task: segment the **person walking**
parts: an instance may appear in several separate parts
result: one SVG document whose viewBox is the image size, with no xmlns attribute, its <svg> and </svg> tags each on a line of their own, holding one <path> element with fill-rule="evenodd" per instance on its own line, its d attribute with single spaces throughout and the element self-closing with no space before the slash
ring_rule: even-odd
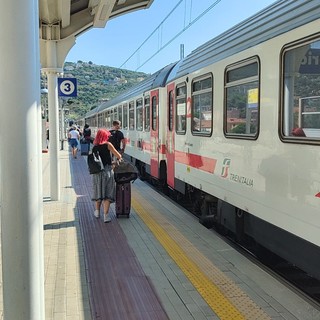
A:
<svg viewBox="0 0 320 320">
<path fill-rule="evenodd" d="M 116 150 L 122 154 L 124 153 L 126 144 L 123 132 L 120 130 L 121 124 L 122 123 L 118 120 L 114 120 L 113 123 L 113 127 L 110 131 L 111 134 L 110 141 L 114 146 Z"/>
<path fill-rule="evenodd" d="M 72 149 L 72 155 L 75 160 L 77 157 L 78 146 L 78 142 L 80 138 L 80 135 L 78 131 L 76 126 L 73 126 L 69 132 L 68 134 L 68 138 L 70 145 L 70 146 Z"/>
<path fill-rule="evenodd" d="M 101 159 L 104 166 L 104 170 L 92 175 L 93 189 L 93 195 L 92 200 L 95 201 L 95 207 L 94 216 L 99 219 L 100 213 L 101 204 L 103 204 L 104 222 L 107 223 L 111 221 L 109 213 L 110 204 L 115 201 L 115 185 L 114 174 L 112 169 L 112 165 L 111 152 L 118 160 L 122 160 L 122 156 L 108 140 L 111 134 L 108 130 L 104 129 L 99 129 L 94 139 L 93 144 L 92 152 L 99 155 Z"/>
<path fill-rule="evenodd" d="M 91 144 L 93 141 L 91 137 L 91 130 L 89 126 L 89 124 L 85 124 L 82 133 L 83 137 L 80 142 L 81 155 L 88 155 L 90 150 Z"/>
<path fill-rule="evenodd" d="M 90 145 L 91 141 L 91 130 L 89 126 L 89 124 L 85 124 L 83 131 L 83 138 L 85 139 L 86 143 Z"/>
</svg>

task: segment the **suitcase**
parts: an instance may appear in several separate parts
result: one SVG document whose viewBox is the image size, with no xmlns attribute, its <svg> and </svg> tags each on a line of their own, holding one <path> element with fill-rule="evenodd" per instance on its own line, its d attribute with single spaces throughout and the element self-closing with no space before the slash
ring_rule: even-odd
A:
<svg viewBox="0 0 320 320">
<path fill-rule="evenodd" d="M 80 143 L 80 147 L 81 155 L 88 155 L 90 147 L 90 143 L 89 145 L 86 141 L 86 143 Z"/>
<path fill-rule="evenodd" d="M 128 219 L 129 218 L 131 206 L 131 184 L 130 182 L 128 183 L 117 183 L 116 186 L 116 199 L 115 206 L 116 216 L 119 217 L 119 215 L 126 215 Z"/>
</svg>

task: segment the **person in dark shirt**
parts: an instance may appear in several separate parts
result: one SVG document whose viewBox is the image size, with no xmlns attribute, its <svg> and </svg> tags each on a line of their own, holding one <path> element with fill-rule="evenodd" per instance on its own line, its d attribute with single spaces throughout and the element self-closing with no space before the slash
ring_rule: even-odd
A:
<svg viewBox="0 0 320 320">
<path fill-rule="evenodd" d="M 118 120 L 114 120 L 113 123 L 113 128 L 110 130 L 111 136 L 109 140 L 114 146 L 116 150 L 122 154 L 124 153 L 126 144 L 123 132 L 120 130 L 121 124 L 122 123 Z"/>
<path fill-rule="evenodd" d="M 100 208 L 103 202 L 104 222 L 109 222 L 112 220 L 108 214 L 109 208 L 111 203 L 115 201 L 115 185 L 114 174 L 112 168 L 112 163 L 111 154 L 119 160 L 123 159 L 121 155 L 108 140 L 110 136 L 110 132 L 105 129 L 99 129 L 93 142 L 93 147 L 92 152 L 96 154 L 98 153 L 101 159 L 104 166 L 104 170 L 92 175 L 93 189 L 93 195 L 92 200 L 95 201 L 95 207 L 94 216 L 99 219 L 100 215 Z"/>
<path fill-rule="evenodd" d="M 91 131 L 90 126 L 86 123 L 83 128 L 83 136 L 86 140 L 90 140 L 91 136 Z"/>
<path fill-rule="evenodd" d="M 91 130 L 89 126 L 89 124 L 85 124 L 83 131 L 83 138 L 85 141 L 86 142 L 89 144 L 94 141 L 92 139 L 91 136 Z"/>
</svg>

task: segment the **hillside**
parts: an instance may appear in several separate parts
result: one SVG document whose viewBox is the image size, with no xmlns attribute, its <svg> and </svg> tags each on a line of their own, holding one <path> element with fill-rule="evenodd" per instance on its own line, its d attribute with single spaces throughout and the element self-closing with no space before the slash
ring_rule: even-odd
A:
<svg viewBox="0 0 320 320">
<path fill-rule="evenodd" d="M 109 100 L 146 78 L 148 74 L 121 69 L 107 66 L 97 65 L 91 62 L 85 62 L 79 61 L 76 63 L 70 62 L 66 62 L 64 66 L 64 77 L 77 78 L 77 88 L 78 98 L 69 98 L 66 102 L 69 113 L 68 118 L 75 119 L 83 115 L 88 111 L 97 106 L 103 101 Z M 41 88 L 47 88 L 46 82 L 46 78 L 43 74 L 41 77 Z M 42 95 L 41 99 L 46 99 Z"/>
</svg>

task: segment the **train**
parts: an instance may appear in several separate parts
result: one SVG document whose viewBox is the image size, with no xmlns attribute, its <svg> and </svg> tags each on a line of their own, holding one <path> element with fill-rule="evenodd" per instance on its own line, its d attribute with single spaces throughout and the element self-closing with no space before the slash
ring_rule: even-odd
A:
<svg viewBox="0 0 320 320">
<path fill-rule="evenodd" d="M 125 158 L 138 168 L 141 179 L 150 178 L 169 189 L 169 195 L 188 197 L 192 202 L 194 212 L 203 224 L 212 224 L 231 232 L 239 242 L 251 240 L 259 247 L 268 249 L 316 279 L 320 279 L 320 148 L 320 89 L 320 0 L 280 0 L 197 48 L 184 58 L 164 67 L 117 97 L 101 104 L 78 120 L 78 124 L 89 123 L 94 133 L 99 127 L 111 128 L 113 119 L 120 120 L 126 140 Z"/>
</svg>

